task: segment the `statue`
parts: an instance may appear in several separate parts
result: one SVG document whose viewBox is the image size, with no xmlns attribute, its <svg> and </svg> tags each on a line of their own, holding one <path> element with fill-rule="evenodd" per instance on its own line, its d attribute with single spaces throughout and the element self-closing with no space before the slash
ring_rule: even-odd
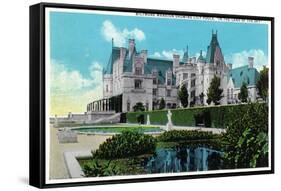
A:
<svg viewBox="0 0 281 191">
<path fill-rule="evenodd" d="M 148 125 L 152 124 L 150 122 L 150 117 L 148 113 L 147 118 L 147 125 Z"/>
<path fill-rule="evenodd" d="M 171 118 L 172 116 L 172 114 L 170 110 L 169 109 L 167 114 L 168 122 L 166 125 L 166 131 L 167 131 L 171 130 L 173 126 Z"/>
</svg>

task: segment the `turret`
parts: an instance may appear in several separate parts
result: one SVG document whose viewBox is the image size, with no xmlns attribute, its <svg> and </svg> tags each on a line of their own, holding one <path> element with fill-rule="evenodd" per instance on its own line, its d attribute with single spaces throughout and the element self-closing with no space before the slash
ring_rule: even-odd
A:
<svg viewBox="0 0 281 191">
<path fill-rule="evenodd" d="M 129 48 L 129 57 L 131 57 L 134 52 L 135 48 L 135 40 L 133 39 L 129 39 L 128 50 Z"/>
</svg>

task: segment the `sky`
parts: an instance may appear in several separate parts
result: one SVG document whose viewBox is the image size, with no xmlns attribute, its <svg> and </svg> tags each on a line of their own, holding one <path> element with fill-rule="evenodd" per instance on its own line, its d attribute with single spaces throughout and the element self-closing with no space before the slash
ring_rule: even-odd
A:
<svg viewBox="0 0 281 191">
<path fill-rule="evenodd" d="M 227 63 L 232 63 L 234 68 L 247 64 L 247 60 L 248 56 L 253 56 L 255 60 L 254 65 L 259 71 L 263 65 L 267 65 L 268 47 L 268 28 L 266 24 L 248 23 L 221 22 L 197 20 L 177 19 L 153 17 L 144 17 L 113 15 L 104 15 L 92 13 L 75 13 L 50 11 L 50 55 L 51 65 L 50 84 L 51 102 L 50 115 L 66 115 L 70 112 L 77 113 L 85 112 L 87 103 L 102 97 L 102 69 L 106 67 L 110 56 L 112 45 L 112 37 L 114 40 L 114 46 L 118 46 L 127 47 L 129 38 L 135 38 L 137 50 L 147 49 L 149 57 L 168 59 L 172 59 L 173 52 L 182 56 L 188 45 L 189 56 L 198 56 L 201 49 L 205 55 L 211 39 L 212 30 L 217 32 L 221 49 Z"/>
</svg>

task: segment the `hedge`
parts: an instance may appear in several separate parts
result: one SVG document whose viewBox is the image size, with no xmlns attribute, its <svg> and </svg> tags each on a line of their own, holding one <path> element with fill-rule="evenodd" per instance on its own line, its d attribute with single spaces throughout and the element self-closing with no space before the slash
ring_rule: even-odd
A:
<svg viewBox="0 0 281 191">
<path fill-rule="evenodd" d="M 172 121 L 174 125 L 179 126 L 198 126 L 201 121 L 205 127 L 220 128 L 225 128 L 228 122 L 229 121 L 233 120 L 231 114 L 232 112 L 243 113 L 249 108 L 249 104 L 237 104 L 233 105 L 213 106 L 197 107 L 189 108 L 175 109 L 171 109 L 172 115 Z M 148 113 L 150 117 L 150 123 L 156 125 L 167 125 L 167 110 L 153 110 L 155 111 L 133 112 L 126 113 L 127 123 L 138 123 L 137 117 L 143 114 L 144 118 L 144 122 L 146 125 Z M 264 104 L 266 103 L 257 103 L 254 105 Z"/>
</svg>

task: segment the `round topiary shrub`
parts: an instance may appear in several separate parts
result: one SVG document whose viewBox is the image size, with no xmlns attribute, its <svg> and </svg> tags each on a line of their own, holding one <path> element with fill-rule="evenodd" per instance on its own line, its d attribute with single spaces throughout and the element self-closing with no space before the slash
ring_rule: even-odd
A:
<svg viewBox="0 0 281 191">
<path fill-rule="evenodd" d="M 155 138 L 150 135 L 146 135 L 142 133 L 133 131 L 125 131 L 120 134 L 116 135 L 115 135 L 111 138 L 107 139 L 104 143 L 102 143 L 96 151 L 92 152 L 94 158 L 110 159 L 121 158 L 132 157 L 144 154 L 147 154 L 154 153 L 156 146 L 156 142 Z"/>
</svg>

